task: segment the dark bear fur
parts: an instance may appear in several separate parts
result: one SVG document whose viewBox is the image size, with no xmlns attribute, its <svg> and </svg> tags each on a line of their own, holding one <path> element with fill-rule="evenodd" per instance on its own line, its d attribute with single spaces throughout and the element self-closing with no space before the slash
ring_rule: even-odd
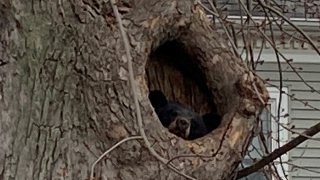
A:
<svg viewBox="0 0 320 180">
<path fill-rule="evenodd" d="M 150 101 L 156 112 L 163 126 L 169 129 L 170 132 L 185 139 L 190 140 L 196 139 L 202 137 L 210 132 L 214 129 L 218 127 L 221 121 L 221 117 L 215 113 L 208 113 L 202 116 L 202 117 L 198 114 L 176 102 L 169 102 L 161 91 L 156 90 L 150 92 L 149 97 Z"/>
</svg>

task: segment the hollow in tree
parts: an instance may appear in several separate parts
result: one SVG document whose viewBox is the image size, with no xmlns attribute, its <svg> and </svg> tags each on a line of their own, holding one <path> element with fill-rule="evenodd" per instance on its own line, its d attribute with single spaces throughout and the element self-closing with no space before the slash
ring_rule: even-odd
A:
<svg viewBox="0 0 320 180">
<path fill-rule="evenodd" d="M 115 15 L 109 1 L 45 1 L 10 1 L 6 0 L 0 3 L 0 63 L 0 142 L 0 179 L 88 179 L 92 163 L 107 149 L 127 137 L 139 135 L 141 131 L 137 123 L 131 88 L 129 84 L 126 53 Z M 150 0 L 128 1 L 120 0 L 114 5 L 118 7 L 124 27 L 130 42 L 130 52 L 132 56 L 134 76 L 143 122 L 143 129 L 152 149 L 163 158 L 170 160 L 170 166 L 174 166 L 178 171 L 198 179 L 228 179 L 236 174 L 236 170 L 250 140 L 252 130 L 255 126 L 255 120 L 267 100 L 267 93 L 262 82 L 252 74 L 244 64 L 235 56 L 208 21 L 199 5 L 192 1 Z M 144 141 L 129 141 L 122 144 L 112 152 L 103 161 L 98 163 L 94 171 L 95 178 L 122 179 L 185 179 L 151 154 Z M 222 119 L 218 127 L 198 138 L 186 140 L 172 133 L 162 125 L 149 99 L 149 93 L 155 90 L 161 91 L 169 101 L 178 102 L 199 115 L 203 115 L 210 112 L 218 114 Z"/>
</svg>

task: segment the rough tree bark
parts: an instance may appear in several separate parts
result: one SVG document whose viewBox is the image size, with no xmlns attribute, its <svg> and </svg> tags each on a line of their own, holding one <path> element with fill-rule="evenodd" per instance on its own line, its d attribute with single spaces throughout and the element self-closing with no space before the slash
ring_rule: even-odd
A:
<svg viewBox="0 0 320 180">
<path fill-rule="evenodd" d="M 91 165 L 105 150 L 124 138 L 139 134 L 128 77 L 127 62 L 121 36 L 109 1 L 91 0 L 28 1 L 16 0 L 5 0 L 0 2 L 0 163 L 0 179 L 89 179 Z M 129 37 L 139 100 L 142 111 L 144 129 L 150 142 L 157 153 L 168 159 L 185 154 L 198 154 L 206 157 L 181 157 L 172 161 L 180 171 L 199 179 L 228 179 L 236 174 L 237 166 L 250 140 L 252 130 L 255 126 L 255 120 L 267 99 L 267 93 L 263 85 L 231 51 L 210 24 L 199 6 L 191 0 L 122 0 L 117 3 L 122 16 L 123 23 Z M 171 134 L 162 126 L 155 114 L 148 99 L 148 91 L 160 88 L 171 100 L 177 100 L 191 107 L 197 112 L 218 111 L 223 117 L 223 121 L 219 128 L 213 131 L 206 136 L 192 141 L 186 141 Z M 145 147 L 143 141 L 134 141 L 125 142 L 95 167 L 95 178 L 124 179 L 184 179 L 154 158 Z M 257 87 L 254 91 L 253 84 Z"/>
</svg>

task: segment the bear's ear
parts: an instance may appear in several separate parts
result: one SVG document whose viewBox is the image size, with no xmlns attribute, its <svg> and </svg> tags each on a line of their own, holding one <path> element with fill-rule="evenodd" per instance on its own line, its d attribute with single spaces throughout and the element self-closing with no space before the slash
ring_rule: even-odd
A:
<svg viewBox="0 0 320 180">
<path fill-rule="evenodd" d="M 168 102 L 165 96 L 162 92 L 158 90 L 154 90 L 149 93 L 149 99 L 151 103 L 155 110 L 156 109 L 163 107 L 168 104 Z"/>
<path fill-rule="evenodd" d="M 212 131 L 212 130 L 217 128 L 220 125 L 222 118 L 219 114 L 215 113 L 207 113 L 202 116 L 203 121 L 207 128 L 208 132 Z"/>
</svg>

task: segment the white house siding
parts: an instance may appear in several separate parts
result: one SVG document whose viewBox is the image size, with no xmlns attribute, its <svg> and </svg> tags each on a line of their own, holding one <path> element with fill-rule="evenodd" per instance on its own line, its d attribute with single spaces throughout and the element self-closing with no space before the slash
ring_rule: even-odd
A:
<svg viewBox="0 0 320 180">
<path fill-rule="evenodd" d="M 279 37 L 274 39 L 277 47 L 285 57 L 295 59 L 293 65 L 306 82 L 320 92 L 320 56 L 306 43 L 295 40 L 291 37 L 279 36 L 284 34 L 274 27 L 274 35 Z M 314 136 L 314 140 L 309 140 L 300 145 L 289 153 L 289 163 L 302 167 L 300 168 L 289 166 L 289 180 L 320 180 L 320 134 Z M 320 6 L 320 1 L 303 1 L 295 0 L 291 1 L 283 0 L 274 0 L 288 9 L 296 9 L 289 13 L 285 13 L 286 17 L 290 18 L 294 24 L 304 30 L 314 42 L 317 48 L 320 49 L 319 17 L 319 13 L 313 13 Z M 273 48 L 267 43 L 261 39 L 261 35 L 257 33 L 251 27 L 250 41 L 252 41 L 252 46 L 254 57 L 258 57 L 260 48 L 263 47 L 263 51 L 260 58 L 266 61 L 264 64 L 257 67 L 257 73 L 264 79 L 268 78 L 270 83 L 279 86 L 280 82 L 278 66 Z M 294 97 L 308 103 L 310 105 L 320 109 L 320 94 L 312 91 L 286 63 L 282 63 L 282 81 L 284 86 L 288 87 L 289 94 L 294 94 Z M 301 132 L 320 121 L 320 111 L 315 110 L 292 98 L 289 98 L 289 122 L 295 126 L 295 130 Z M 235 22 L 234 29 L 241 28 L 237 23 L 240 24 L 239 0 L 216 0 L 217 7 L 224 7 L 223 13 L 228 16 L 229 20 Z M 252 3 L 252 14 L 257 22 L 264 19 L 264 13 L 258 8 L 253 8 L 257 2 L 255 1 L 242 1 Z M 283 25 L 287 33 L 299 36 L 296 30 L 289 26 Z M 240 34 L 238 40 L 239 53 L 243 52 L 243 45 Z M 222 29 L 217 19 L 215 24 L 217 29 Z M 210 9 L 210 5 L 204 0 L 203 3 Z M 296 134 L 290 134 L 291 139 L 297 136 Z M 304 7 L 311 7 L 307 9 Z"/>
<path fill-rule="evenodd" d="M 289 10 L 286 14 L 285 12 L 286 17 L 303 18 L 318 18 L 319 16 L 319 12 L 318 8 L 320 5 L 320 1 L 318 0 L 300 1 L 302 0 L 274 0 L 277 4 L 283 7 L 283 9 L 289 9 Z M 217 7 L 226 7 L 224 8 L 227 14 L 232 15 L 238 15 L 240 14 L 239 9 L 239 0 L 216 0 Z M 251 2 L 252 14 L 255 16 L 264 16 L 264 11 L 260 8 L 253 8 L 259 3 L 256 1 L 250 1 Z M 203 0 L 204 4 L 208 4 L 206 0 Z M 244 1 L 242 2 L 247 3 L 248 1 Z"/>
<path fill-rule="evenodd" d="M 283 86 L 288 87 L 289 91 L 289 94 L 294 94 L 294 97 L 303 101 L 319 109 L 320 109 L 320 59 L 318 56 L 319 63 L 294 63 L 293 65 L 302 77 L 304 81 L 319 91 L 319 93 L 310 91 L 310 89 L 286 63 L 281 63 Z M 320 180 L 320 134 L 314 135 L 314 140 L 308 140 L 289 152 L 289 162 L 302 168 L 298 168 L 293 166 L 289 166 L 289 179 L 296 180 Z M 320 122 L 320 111 L 315 110 L 292 98 L 289 98 L 289 103 L 290 125 L 294 125 L 296 130 L 301 132 L 307 128 L 315 124 Z M 278 62 L 269 62 L 257 66 L 257 74 L 264 79 L 269 79 L 269 83 L 279 86 L 280 82 L 278 66 Z M 291 134 L 291 139 L 297 136 L 296 134 Z"/>
</svg>

